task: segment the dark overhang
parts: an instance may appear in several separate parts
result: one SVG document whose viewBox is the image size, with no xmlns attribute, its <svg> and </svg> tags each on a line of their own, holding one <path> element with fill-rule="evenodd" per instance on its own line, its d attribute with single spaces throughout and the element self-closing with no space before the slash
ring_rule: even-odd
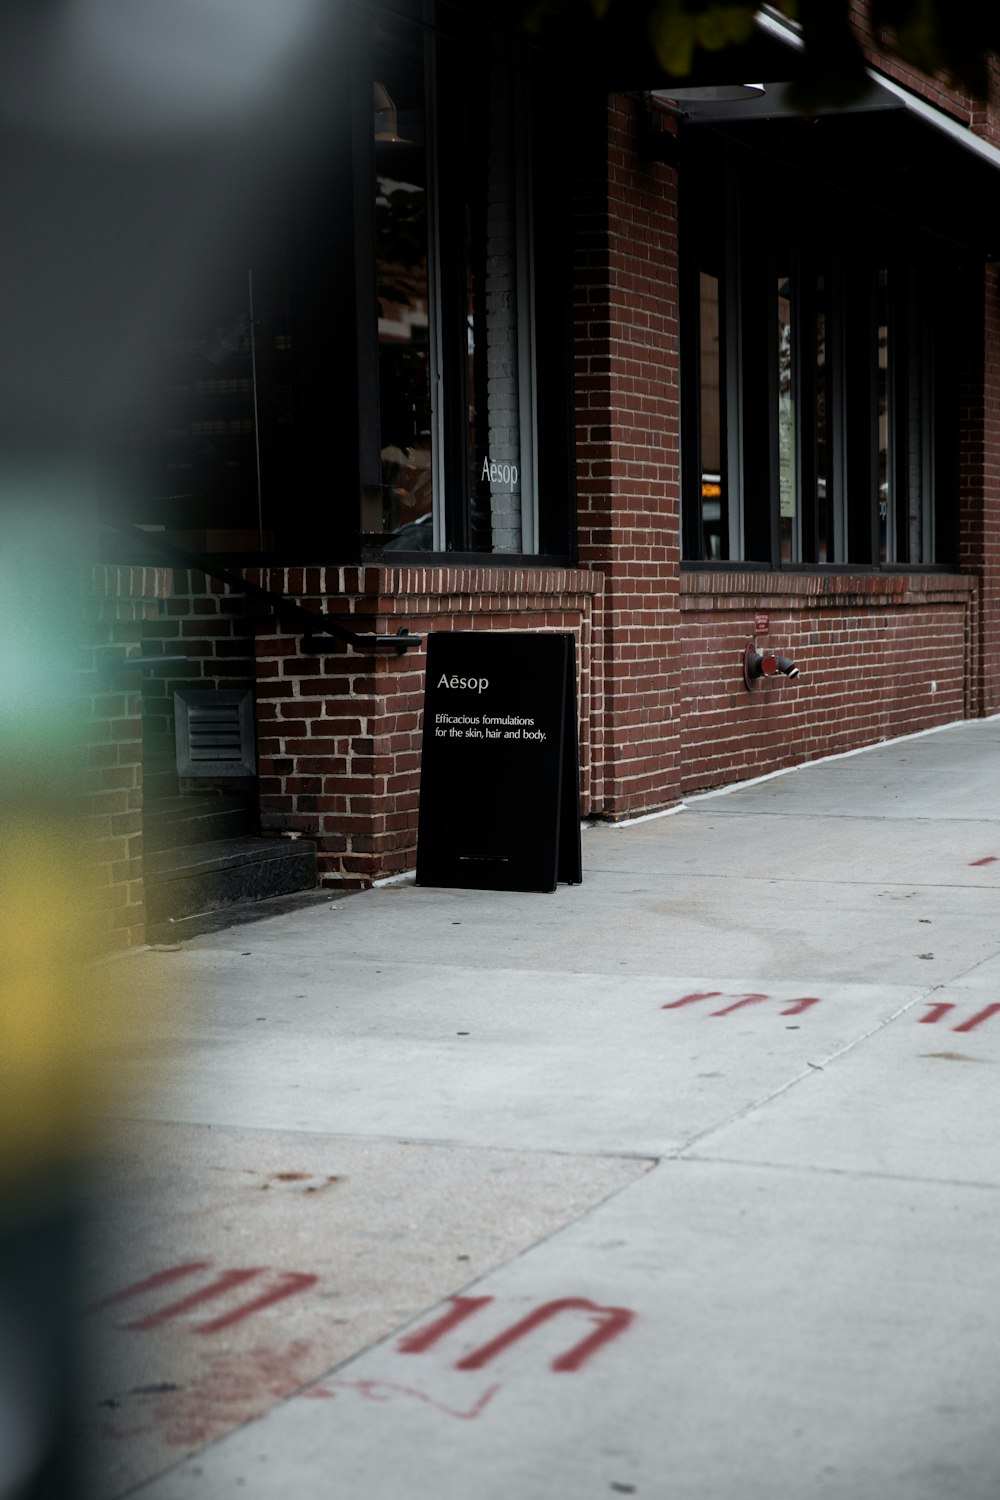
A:
<svg viewBox="0 0 1000 1500">
<path fill-rule="evenodd" d="M 868 89 L 848 103 L 823 105 L 804 111 L 797 102 L 795 81 L 803 44 L 795 26 L 762 11 L 756 21 L 771 42 L 781 42 L 789 62 L 781 77 L 749 91 L 660 87 L 647 95 L 654 119 L 658 113 L 676 123 L 656 133 L 651 153 L 682 165 L 685 141 L 729 141 L 810 178 L 820 192 L 823 184 L 909 219 L 927 231 L 990 258 L 1000 257 L 1000 150 L 953 117 L 874 69 L 867 69 Z"/>
</svg>

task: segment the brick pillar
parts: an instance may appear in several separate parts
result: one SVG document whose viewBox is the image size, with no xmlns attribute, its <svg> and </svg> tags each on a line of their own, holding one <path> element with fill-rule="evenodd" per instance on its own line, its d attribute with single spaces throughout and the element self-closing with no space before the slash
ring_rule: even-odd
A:
<svg viewBox="0 0 1000 1500">
<path fill-rule="evenodd" d="M 977 576 L 979 593 L 965 659 L 968 681 L 968 711 L 973 717 L 1000 712 L 1000 267 L 990 263 L 985 269 L 984 297 L 973 310 L 974 321 L 984 329 L 981 357 L 971 364 L 963 394 L 960 535 L 960 560 L 962 571 Z"/>
<path fill-rule="evenodd" d="M 97 952 L 116 951 L 145 942 L 145 916 L 142 873 L 142 674 L 123 666 L 128 657 L 139 654 L 144 623 L 157 615 L 160 601 L 169 594 L 171 574 L 166 570 L 151 567 L 95 566 L 87 570 L 84 582 L 85 608 L 78 667 L 87 761 L 84 789 L 85 829 L 93 875 L 92 890 L 80 894 L 93 908 L 93 946 Z"/>
<path fill-rule="evenodd" d="M 678 356 L 679 340 L 676 174 L 661 163 L 641 164 L 636 150 L 636 120 L 632 101 L 613 97 L 606 117 L 590 132 L 590 155 L 578 179 L 578 250 L 576 306 L 577 481 L 580 563 L 603 573 L 605 581 L 600 652 L 604 697 L 594 771 L 603 773 L 603 805 L 594 809 L 616 818 L 673 805 L 679 795 L 679 674 L 678 670 L 680 527 Z"/>
<path fill-rule="evenodd" d="M 328 635 L 318 633 L 309 645 L 300 630 L 291 630 L 271 615 L 256 620 L 255 660 L 260 812 L 263 831 L 299 833 L 316 840 L 319 881 L 348 887 L 368 884 L 376 866 L 376 841 L 384 830 L 386 781 L 391 767 L 389 757 L 377 750 L 376 740 L 384 713 L 376 674 L 386 666 L 369 655 L 360 654 Z M 372 629 L 371 620 L 354 614 L 364 590 L 364 570 L 331 568 L 273 570 L 268 582 L 316 613 L 345 614 L 344 624 L 360 632 Z"/>
<path fill-rule="evenodd" d="M 992 262 L 986 269 L 987 284 L 985 329 L 984 408 L 985 419 L 981 537 L 979 620 L 980 624 L 979 657 L 980 681 L 978 712 L 991 715 L 1000 711 L 1000 267 Z"/>
</svg>

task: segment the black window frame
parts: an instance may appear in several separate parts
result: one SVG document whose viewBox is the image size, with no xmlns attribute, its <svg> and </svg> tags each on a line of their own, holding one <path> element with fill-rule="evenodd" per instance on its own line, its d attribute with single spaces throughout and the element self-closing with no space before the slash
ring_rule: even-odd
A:
<svg viewBox="0 0 1000 1500">
<path fill-rule="evenodd" d="M 503 4 L 480 5 L 471 0 L 441 8 L 433 26 L 421 22 L 428 50 L 428 108 L 435 112 L 436 124 L 429 132 L 434 158 L 429 167 L 435 178 L 432 254 L 438 258 L 433 272 L 442 291 L 437 310 L 438 326 L 441 452 L 435 464 L 444 492 L 435 498 L 446 538 L 442 550 L 384 550 L 359 538 L 358 551 L 362 563 L 390 562 L 395 566 L 443 562 L 481 566 L 573 566 L 577 557 L 572 339 L 571 187 L 565 169 L 560 103 L 529 49 L 513 44 Z M 530 190 L 527 258 L 530 262 L 532 391 L 535 441 L 534 474 L 539 550 L 513 552 L 475 549 L 468 496 L 467 383 L 464 238 L 465 180 L 485 171 L 482 140 L 476 130 L 454 126 L 475 96 L 475 78 L 485 59 L 503 56 L 521 79 L 527 95 L 527 148 Z M 368 164 L 355 177 L 353 212 L 359 289 L 366 284 L 365 262 L 374 254 Z M 357 359 L 362 372 L 377 360 L 374 320 L 365 316 L 362 296 L 358 297 Z M 360 451 L 371 455 L 379 452 L 377 399 L 359 411 Z M 355 70 L 354 93 L 370 113 L 372 65 L 370 40 L 364 52 L 365 65 Z"/>
<path fill-rule="evenodd" d="M 362 492 L 381 482 L 373 132 L 376 27 L 411 28 L 434 57 L 427 84 L 461 98 L 474 98 L 478 70 L 506 46 L 530 96 L 530 134 L 533 307 L 532 346 L 536 444 L 537 553 L 471 551 L 465 505 L 467 465 L 462 455 L 465 313 L 459 304 L 444 315 L 452 365 L 443 384 L 445 551 L 385 552 L 385 564 L 467 563 L 476 565 L 570 567 L 577 558 L 572 330 L 573 322 L 572 186 L 565 164 L 564 101 L 533 49 L 512 41 L 506 0 L 388 0 L 377 8 L 361 4 L 328 19 L 333 38 L 316 56 L 314 86 L 288 109 L 297 116 L 292 150 L 273 145 L 265 124 L 230 153 L 241 169 L 233 178 L 247 185 L 248 221 L 269 252 L 265 277 L 262 253 L 236 258 L 244 287 L 250 264 L 257 293 L 253 327 L 264 330 L 278 305 L 271 289 L 280 287 L 288 307 L 287 360 L 293 371 L 289 407 L 295 424 L 276 463 L 263 409 L 256 434 L 264 470 L 264 526 L 258 527 L 261 500 L 248 479 L 235 504 L 243 530 L 262 533 L 242 550 L 205 541 L 213 559 L 238 565 L 360 564 L 383 561 L 383 552 L 365 547 L 362 532 Z M 166 426 L 156 407 L 163 375 L 155 369 L 148 379 L 153 394 L 136 400 L 144 427 L 127 412 L 98 458 L 109 477 L 102 485 L 101 518 L 112 526 L 154 523 L 165 539 L 200 553 L 202 544 L 185 541 L 194 526 L 218 527 L 219 493 L 206 491 L 202 519 L 192 523 L 160 472 L 156 428 Z M 443 218 L 459 210 L 462 156 L 453 139 L 439 144 L 450 189 Z M 126 532 L 109 534 L 101 546 L 106 560 L 126 561 L 135 555 L 135 541 Z M 206 230 L 202 275 L 209 275 L 216 249 Z M 161 322 L 169 330 L 177 319 L 176 299 L 165 302 Z M 170 182 L 184 174 L 170 159 L 163 169 Z M 443 248 L 450 241 L 447 223 L 436 236 Z M 485 150 L 472 139 L 461 150 Z"/>
<path fill-rule="evenodd" d="M 773 159 L 765 165 L 730 138 L 686 149 L 680 168 L 682 561 L 685 567 L 811 571 L 954 571 L 958 559 L 960 318 L 949 317 L 940 282 L 960 284 L 961 256 L 904 219 L 809 184 L 797 168 Z M 728 556 L 706 557 L 701 522 L 699 277 L 708 260 L 721 288 L 723 494 L 729 496 Z M 777 281 L 779 259 L 792 265 L 794 306 L 792 379 L 795 419 L 795 473 L 800 545 L 792 556 L 782 559 L 778 448 Z M 888 343 L 888 556 L 880 557 L 878 390 L 879 274 L 886 276 Z M 825 474 L 820 474 L 816 311 L 822 301 L 825 322 Z M 921 500 L 919 545 L 911 545 L 909 485 L 915 481 Z M 828 513 L 825 559 L 821 557 L 820 511 L 824 503 Z M 706 248 L 707 237 L 724 229 L 724 244 Z M 779 220 L 788 251 L 778 257 Z M 820 501 L 820 479 L 825 482 L 827 501 Z"/>
</svg>

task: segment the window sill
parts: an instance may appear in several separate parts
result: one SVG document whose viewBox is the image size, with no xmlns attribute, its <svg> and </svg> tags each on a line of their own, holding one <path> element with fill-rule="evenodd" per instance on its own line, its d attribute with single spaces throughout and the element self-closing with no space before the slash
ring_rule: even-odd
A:
<svg viewBox="0 0 1000 1500">
<path fill-rule="evenodd" d="M 680 579 L 681 608 L 694 610 L 707 608 L 800 609 L 821 606 L 846 606 L 864 607 L 924 604 L 935 598 L 944 602 L 962 602 L 975 591 L 978 582 L 973 575 L 945 570 L 812 569 L 800 571 L 753 569 L 739 564 L 720 569 L 682 569 Z"/>
</svg>

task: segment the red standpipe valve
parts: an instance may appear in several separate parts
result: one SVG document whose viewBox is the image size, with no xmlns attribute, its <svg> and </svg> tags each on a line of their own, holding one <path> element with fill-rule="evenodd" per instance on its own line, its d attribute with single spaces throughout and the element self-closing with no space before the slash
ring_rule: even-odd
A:
<svg viewBox="0 0 1000 1500">
<path fill-rule="evenodd" d="M 744 652 L 743 665 L 744 682 L 747 689 L 753 691 L 760 676 L 770 677 L 779 674 L 792 678 L 800 676 L 800 670 L 790 658 L 768 651 L 762 653 L 757 651 L 755 641 L 751 640 L 747 645 Z"/>
</svg>

